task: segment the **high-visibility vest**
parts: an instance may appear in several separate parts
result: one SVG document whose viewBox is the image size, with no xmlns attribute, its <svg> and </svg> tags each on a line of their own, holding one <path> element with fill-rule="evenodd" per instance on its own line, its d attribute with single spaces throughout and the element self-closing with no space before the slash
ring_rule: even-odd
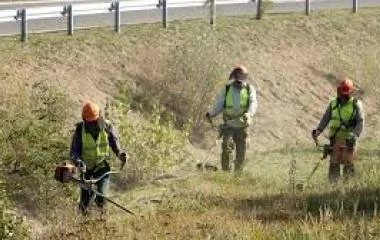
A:
<svg viewBox="0 0 380 240">
<path fill-rule="evenodd" d="M 247 112 L 249 106 L 250 92 L 250 88 L 248 84 L 240 89 L 240 109 L 238 110 L 234 108 L 233 94 L 233 90 L 230 84 L 226 86 L 226 92 L 224 108 L 224 117 L 228 119 L 233 119 L 241 117 L 243 114 Z"/>
<path fill-rule="evenodd" d="M 100 164 L 107 158 L 109 157 L 110 153 L 110 149 L 109 144 L 108 135 L 105 129 L 106 128 L 102 128 L 99 133 L 98 138 L 95 140 L 91 134 L 87 132 L 86 132 L 84 124 L 83 123 L 82 130 L 82 160 L 85 162 L 88 169 L 93 169 Z"/>
<path fill-rule="evenodd" d="M 355 98 L 351 97 L 348 102 L 343 105 L 339 104 L 337 97 L 330 103 L 331 115 L 331 119 L 329 123 L 329 130 L 330 128 L 329 134 L 330 138 L 344 139 L 348 139 L 352 133 L 355 126 L 354 121 L 357 109 L 357 101 Z"/>
</svg>

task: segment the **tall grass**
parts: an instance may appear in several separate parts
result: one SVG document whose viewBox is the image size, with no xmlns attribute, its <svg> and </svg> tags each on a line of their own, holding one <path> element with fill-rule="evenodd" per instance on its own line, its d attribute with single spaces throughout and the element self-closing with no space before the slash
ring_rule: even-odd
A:
<svg viewBox="0 0 380 240">
<path fill-rule="evenodd" d="M 147 110 L 158 104 L 161 106 L 162 110 L 174 114 L 177 127 L 181 128 L 190 124 L 195 127 L 199 126 L 208 107 L 208 105 L 215 97 L 215 89 L 221 84 L 221 80 L 226 79 L 222 72 L 223 68 L 223 62 L 227 54 L 218 43 L 217 34 L 207 31 L 202 34 L 194 37 L 183 40 L 178 36 L 172 36 L 176 40 L 167 47 L 165 55 L 158 56 L 151 54 L 146 54 L 144 64 L 140 66 L 143 71 L 141 75 L 137 76 L 139 89 L 134 95 L 134 101 L 131 106 L 136 106 L 136 101 Z"/>
</svg>

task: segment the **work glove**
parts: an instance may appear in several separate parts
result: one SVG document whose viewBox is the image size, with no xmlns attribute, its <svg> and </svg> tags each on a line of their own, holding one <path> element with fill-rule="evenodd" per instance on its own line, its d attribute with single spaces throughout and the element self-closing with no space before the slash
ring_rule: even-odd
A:
<svg viewBox="0 0 380 240">
<path fill-rule="evenodd" d="M 121 162 L 122 162 L 121 165 L 121 169 L 123 169 L 129 157 L 127 153 L 125 152 L 121 152 L 118 157 Z"/>
<path fill-rule="evenodd" d="M 252 122 L 251 114 L 247 113 L 243 113 L 245 114 L 242 116 L 244 123 L 248 126 L 250 126 Z"/>
<path fill-rule="evenodd" d="M 77 161 L 76 159 L 76 164 L 81 174 L 82 173 L 86 173 L 86 165 L 84 161 L 80 159 L 78 159 Z"/>
<path fill-rule="evenodd" d="M 318 137 L 321 133 L 321 131 L 317 129 L 313 129 L 311 135 L 314 141 L 317 141 Z"/>
<path fill-rule="evenodd" d="M 324 144 L 323 147 L 323 154 L 322 159 L 326 159 L 327 157 L 327 156 L 331 155 L 333 150 L 331 145 L 329 144 Z"/>
<path fill-rule="evenodd" d="M 346 145 L 348 150 L 354 150 L 356 145 L 357 140 L 357 136 L 354 134 L 353 134 L 347 139 L 346 140 Z"/>
</svg>

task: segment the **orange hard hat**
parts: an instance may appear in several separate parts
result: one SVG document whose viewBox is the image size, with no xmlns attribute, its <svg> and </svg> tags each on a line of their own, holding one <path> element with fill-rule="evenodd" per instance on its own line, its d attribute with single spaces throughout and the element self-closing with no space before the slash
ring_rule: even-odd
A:
<svg viewBox="0 0 380 240">
<path fill-rule="evenodd" d="M 83 107 L 82 112 L 82 116 L 84 120 L 89 122 L 92 121 L 98 120 L 100 114 L 100 110 L 98 106 L 94 103 L 90 102 L 87 102 Z"/>
<path fill-rule="evenodd" d="M 340 80 L 338 87 L 338 93 L 341 95 L 347 95 L 351 94 L 354 90 L 355 89 L 352 80 L 351 80 L 347 78 L 344 78 Z"/>
</svg>

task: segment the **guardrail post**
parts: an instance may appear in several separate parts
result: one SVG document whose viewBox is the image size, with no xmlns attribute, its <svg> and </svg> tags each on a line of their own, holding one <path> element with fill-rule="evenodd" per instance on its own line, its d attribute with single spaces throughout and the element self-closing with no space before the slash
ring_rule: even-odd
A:
<svg viewBox="0 0 380 240">
<path fill-rule="evenodd" d="M 120 3 L 121 2 L 118 1 L 114 2 L 115 18 L 115 32 L 120 33 L 120 26 L 121 20 L 120 22 L 121 17 L 120 12 Z"/>
<path fill-rule="evenodd" d="M 21 40 L 22 42 L 26 42 L 27 40 L 27 31 L 28 33 L 27 24 L 27 13 L 26 9 L 22 9 L 21 12 Z"/>
<path fill-rule="evenodd" d="M 215 0 L 210 0 L 210 23 L 211 27 L 215 27 L 214 26 L 216 22 L 216 4 Z"/>
<path fill-rule="evenodd" d="M 308 15 L 309 17 L 310 13 L 310 9 L 311 11 L 310 4 L 310 0 L 306 0 L 306 15 Z"/>
<path fill-rule="evenodd" d="M 257 20 L 261 20 L 262 18 L 263 9 L 262 8 L 262 0 L 257 0 L 257 9 L 256 18 Z"/>
<path fill-rule="evenodd" d="M 168 15 L 167 0 L 162 0 L 162 15 L 163 27 L 166 28 L 168 27 L 167 20 Z"/>
<path fill-rule="evenodd" d="M 357 13 L 358 11 L 358 0 L 353 0 L 353 13 Z"/>
<path fill-rule="evenodd" d="M 68 5 L 67 8 L 67 22 L 68 30 L 67 28 L 68 34 L 69 35 L 73 35 L 74 27 L 74 21 L 73 10 L 72 5 Z"/>
</svg>

